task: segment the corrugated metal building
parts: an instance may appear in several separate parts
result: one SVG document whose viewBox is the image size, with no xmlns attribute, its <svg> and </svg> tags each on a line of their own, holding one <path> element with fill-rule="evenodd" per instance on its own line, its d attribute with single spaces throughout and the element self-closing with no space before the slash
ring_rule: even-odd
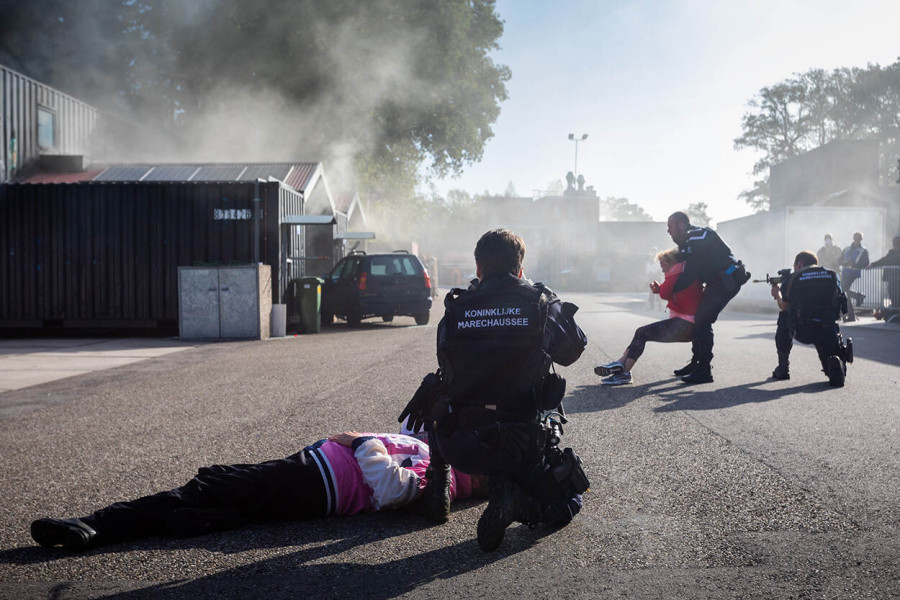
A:
<svg viewBox="0 0 900 600">
<path fill-rule="evenodd" d="M 97 134 L 100 117 L 99 111 L 94 107 L 12 70 L 0 65 L 0 135 L 2 142 L 0 149 L 0 183 L 10 180 L 18 171 L 27 170 L 43 156 L 63 155 L 85 157 L 96 156 L 96 146 L 100 143 Z"/>
<path fill-rule="evenodd" d="M 40 327 L 125 327 L 152 328 L 177 326 L 178 309 L 177 268 L 181 266 L 253 264 L 259 262 L 272 266 L 273 302 L 284 303 L 291 279 L 308 273 L 306 239 L 309 231 L 322 230 L 333 236 L 335 216 L 306 214 L 308 199 L 329 195 L 320 163 L 282 163 L 276 164 L 124 165 L 107 167 L 88 181 L 69 183 L 14 183 L 0 186 L 0 328 Z M 289 322 L 296 320 L 293 305 L 289 305 Z M 28 181 L 45 181 L 48 176 L 40 174 Z"/>
</svg>

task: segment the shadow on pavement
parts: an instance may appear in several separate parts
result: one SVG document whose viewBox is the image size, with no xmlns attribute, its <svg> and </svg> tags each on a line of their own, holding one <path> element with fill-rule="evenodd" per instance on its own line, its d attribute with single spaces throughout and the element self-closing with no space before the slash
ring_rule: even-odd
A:
<svg viewBox="0 0 900 600">
<path fill-rule="evenodd" d="M 654 412 L 671 412 L 681 410 L 710 410 L 727 408 L 744 404 L 767 402 L 800 393 L 814 393 L 833 391 L 826 380 L 787 387 L 759 387 L 776 382 L 770 379 L 723 388 L 710 389 L 704 385 L 687 385 L 675 379 L 638 385 L 617 386 L 614 393 L 601 394 L 598 389 L 601 385 L 581 386 L 575 389 L 570 396 L 566 397 L 564 406 L 567 413 L 585 413 L 619 409 L 642 397 L 649 395 L 655 395 L 668 404 L 654 408 Z"/>
<path fill-rule="evenodd" d="M 829 386 L 827 380 L 788 387 L 768 388 L 757 387 L 767 383 L 771 384 L 775 381 L 771 379 L 761 382 L 753 382 L 730 387 L 707 391 L 697 386 L 690 386 L 678 383 L 669 388 L 655 392 L 664 401 L 670 401 L 666 405 L 654 408 L 654 412 L 671 412 L 683 410 L 711 410 L 727 408 L 745 404 L 766 402 L 801 393 L 815 393 L 831 391 L 837 389 Z"/>
</svg>

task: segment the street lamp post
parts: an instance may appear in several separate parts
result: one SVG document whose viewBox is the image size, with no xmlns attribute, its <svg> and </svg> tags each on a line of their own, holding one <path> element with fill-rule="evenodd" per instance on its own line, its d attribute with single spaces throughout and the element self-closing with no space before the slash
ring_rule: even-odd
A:
<svg viewBox="0 0 900 600">
<path fill-rule="evenodd" d="M 568 133 L 568 139 L 575 142 L 575 165 L 574 174 L 577 179 L 578 175 L 577 168 L 578 143 L 587 139 L 588 134 L 583 134 L 580 138 L 576 138 L 574 133 Z"/>
</svg>

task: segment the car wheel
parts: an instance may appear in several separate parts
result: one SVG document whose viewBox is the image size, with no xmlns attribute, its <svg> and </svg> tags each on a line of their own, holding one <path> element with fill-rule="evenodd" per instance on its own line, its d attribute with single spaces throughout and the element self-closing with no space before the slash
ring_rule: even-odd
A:
<svg viewBox="0 0 900 600">
<path fill-rule="evenodd" d="M 384 315 L 386 316 L 382 316 L 383 323 L 384 322 L 389 323 L 393 321 L 394 317 L 394 315 Z"/>
<path fill-rule="evenodd" d="M 429 321 L 430 313 L 426 312 L 427 313 L 422 313 L 414 315 L 415 321 L 417 325 L 426 325 Z"/>
</svg>

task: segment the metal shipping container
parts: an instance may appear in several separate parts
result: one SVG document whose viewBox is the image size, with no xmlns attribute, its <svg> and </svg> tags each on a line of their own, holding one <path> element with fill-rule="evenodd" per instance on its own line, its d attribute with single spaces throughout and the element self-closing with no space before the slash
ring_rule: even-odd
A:
<svg viewBox="0 0 900 600">
<path fill-rule="evenodd" d="M 304 228 L 281 224 L 286 216 L 303 214 L 303 195 L 277 181 L 210 183 L 134 182 L 123 183 L 91 182 L 68 184 L 0 184 L 0 328 L 45 327 L 98 327 L 149 328 L 178 326 L 178 266 L 262 264 L 271 265 L 273 303 L 280 303 L 291 278 L 303 271 L 288 272 L 289 256 L 303 255 Z M 257 184 L 261 214 L 257 233 L 253 212 Z"/>
</svg>

